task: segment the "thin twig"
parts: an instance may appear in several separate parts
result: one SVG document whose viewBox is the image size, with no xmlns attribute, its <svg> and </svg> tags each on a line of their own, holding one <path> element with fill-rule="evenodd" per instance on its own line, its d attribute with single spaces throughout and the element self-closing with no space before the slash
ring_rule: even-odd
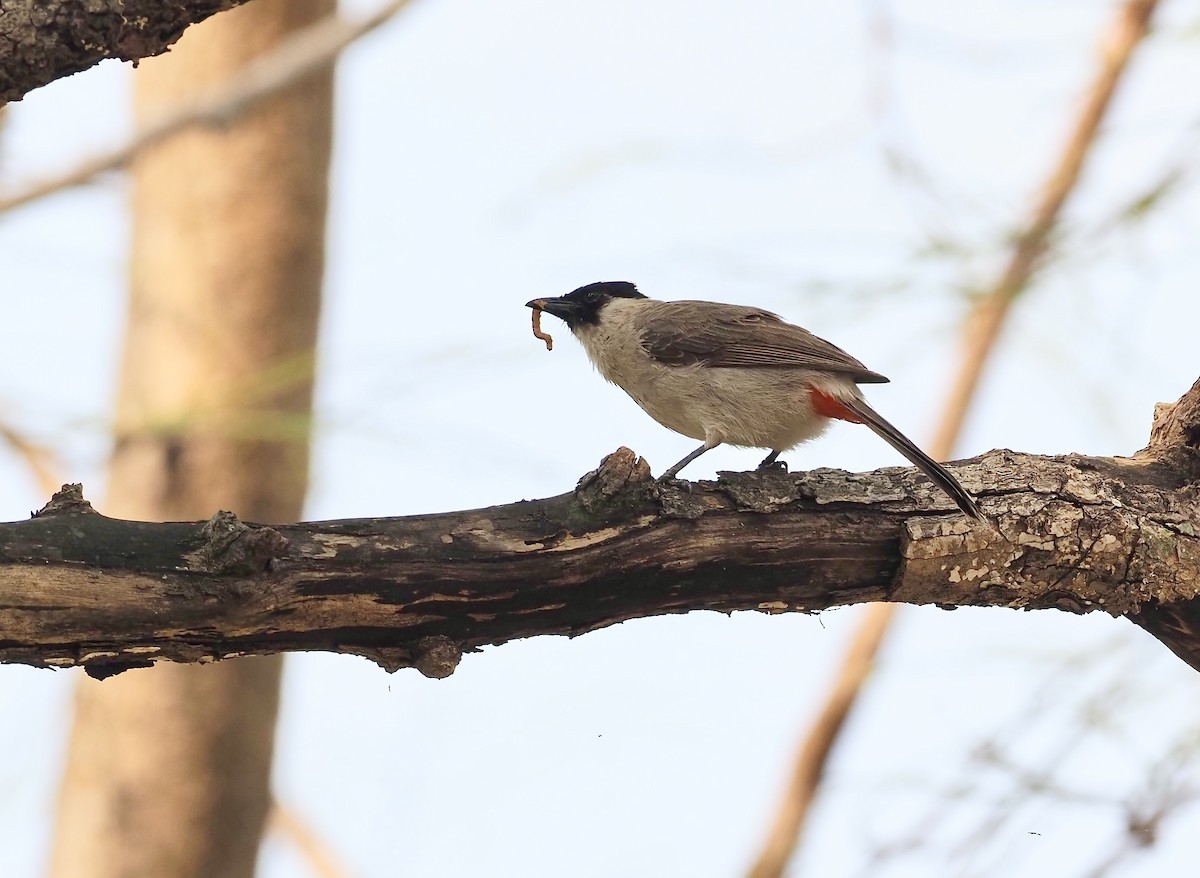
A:
<svg viewBox="0 0 1200 878">
<path fill-rule="evenodd" d="M 891 604 L 872 604 L 856 634 L 844 659 L 837 679 L 827 698 L 820 714 L 808 732 L 795 761 L 790 782 L 758 860 L 749 872 L 749 878 L 770 878 L 781 874 L 797 843 L 799 830 L 802 826 L 827 764 L 826 757 L 841 730 L 865 678 L 869 673 L 881 642 L 889 627 L 890 613 L 879 613 L 879 608 L 891 609 Z"/>
<path fill-rule="evenodd" d="M 67 172 L 32 184 L 22 190 L 0 198 L 0 214 L 60 191 L 87 183 L 99 174 L 124 167 L 142 151 L 192 127 L 226 125 L 271 96 L 333 63 L 348 46 L 385 23 L 408 4 L 409 0 L 390 0 L 377 11 L 358 21 L 349 22 L 335 15 L 318 22 L 281 43 L 270 53 L 248 64 L 235 79 L 147 123 L 124 144 L 86 160 Z"/>
<path fill-rule="evenodd" d="M 43 494 L 53 494 L 62 483 L 61 475 L 63 468 L 61 463 L 54 451 L 30 439 L 8 424 L 0 422 L 0 441 L 9 446 L 26 464 L 34 475 Z"/>
<path fill-rule="evenodd" d="M 287 838 L 292 843 L 308 862 L 314 875 L 318 878 L 349 878 L 351 872 L 342 865 L 312 827 L 306 823 L 292 810 L 275 800 L 272 804 L 269 820 L 269 829 L 274 831 Z"/>
<path fill-rule="evenodd" d="M 1100 66 L 1069 139 L 1022 233 L 1015 242 L 1006 267 L 992 288 L 977 300 L 964 326 L 962 355 L 954 382 L 945 400 L 940 421 L 928 450 L 937 460 L 951 457 L 981 376 L 1014 300 L 1030 283 L 1048 247 L 1065 201 L 1074 189 L 1117 86 L 1135 47 L 1145 38 L 1157 0 L 1127 0 L 1102 40 Z M 838 734 L 861 692 L 895 612 L 895 604 L 871 605 L 849 648 L 834 688 L 799 750 L 788 789 L 756 863 L 748 873 L 751 878 L 774 878 L 781 875 L 798 842 Z"/>
<path fill-rule="evenodd" d="M 1083 166 L 1133 51 L 1146 35 L 1157 0 L 1130 0 L 1119 10 L 1115 20 L 1102 41 L 1100 68 L 1057 165 L 1042 190 L 1042 194 L 1024 231 L 1016 240 L 1009 260 L 998 282 L 975 303 L 964 329 L 960 366 L 944 404 L 942 416 L 929 448 L 935 458 L 947 458 L 953 451 L 982 373 L 1013 302 L 1028 286 L 1048 248 L 1062 208 L 1077 183 Z"/>
<path fill-rule="evenodd" d="M 894 837 L 874 849 L 861 868 L 861 878 L 881 875 L 889 862 L 931 847 L 934 836 L 960 834 L 965 840 L 946 852 L 944 874 L 969 874 L 966 863 L 973 857 L 985 856 L 988 843 L 996 844 L 1001 827 L 1022 815 L 1019 808 L 1033 793 L 1054 799 L 1057 804 L 1113 808 L 1121 801 L 1114 796 L 1067 788 L 1053 782 L 1054 771 L 1079 747 L 1087 732 L 1100 730 L 1104 715 L 1117 712 L 1120 704 L 1129 704 L 1131 688 L 1112 684 L 1111 673 L 1092 674 L 1100 682 L 1083 704 L 1064 705 L 1063 692 L 1070 687 L 1078 687 L 1084 671 L 1104 670 L 1104 662 L 1116 666 L 1124 657 L 1115 642 L 1112 648 L 1102 653 L 1102 663 L 1090 652 L 1055 654 L 1052 663 L 1030 658 L 1030 663 L 1046 671 L 1017 713 L 1011 715 L 968 754 L 953 775 L 961 779 L 941 790 L 931 789 L 932 798 L 926 808 L 909 812 L 888 823 Z M 989 794 L 990 810 L 978 817 L 965 810 L 966 795 L 988 775 L 989 787 L 998 780 L 1006 782 L 1009 789 Z M 1077 722 L 1059 714 L 1066 708 L 1078 716 Z M 1062 742 L 1050 748 L 1048 735 Z M 1038 767 L 1024 767 L 1033 758 Z M 1036 748 L 1029 745 L 1034 739 L 1040 743 Z"/>
</svg>

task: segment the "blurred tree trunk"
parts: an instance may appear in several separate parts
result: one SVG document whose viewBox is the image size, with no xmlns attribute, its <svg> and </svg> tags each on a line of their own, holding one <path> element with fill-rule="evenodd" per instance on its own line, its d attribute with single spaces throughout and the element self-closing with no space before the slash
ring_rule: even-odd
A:
<svg viewBox="0 0 1200 878">
<path fill-rule="evenodd" d="M 132 289 L 107 514 L 135 519 L 195 519 L 228 508 L 247 520 L 268 523 L 299 519 L 306 486 L 313 364 L 321 282 L 332 108 L 332 72 L 313 75 L 225 132 L 190 132 L 140 157 L 133 167 Z M 49 870 L 55 878 L 250 878 L 269 803 L 269 782 L 281 662 L 273 657 L 193 666 L 162 665 L 102 682 L 81 681 Z M 136 109 L 141 118 L 227 78 L 290 32 L 334 12 L 334 0 L 258 0 L 193 28 L 170 55 L 145 62 L 136 79 Z"/>
</svg>

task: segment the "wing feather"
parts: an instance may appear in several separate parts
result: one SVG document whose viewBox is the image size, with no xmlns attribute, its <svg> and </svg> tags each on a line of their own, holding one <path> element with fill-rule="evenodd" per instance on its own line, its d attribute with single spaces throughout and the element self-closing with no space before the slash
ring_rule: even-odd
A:
<svg viewBox="0 0 1200 878">
<path fill-rule="evenodd" d="M 859 383 L 886 383 L 889 379 L 869 369 L 848 353 L 802 328 L 785 322 L 776 314 L 757 308 L 696 301 L 659 302 L 644 311 L 641 345 L 653 359 L 670 366 L 702 365 L 711 368 L 807 368 L 842 373 Z"/>
</svg>

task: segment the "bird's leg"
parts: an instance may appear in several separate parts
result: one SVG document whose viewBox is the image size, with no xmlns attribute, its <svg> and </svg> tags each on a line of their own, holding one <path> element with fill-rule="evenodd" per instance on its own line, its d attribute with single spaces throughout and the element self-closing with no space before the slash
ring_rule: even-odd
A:
<svg viewBox="0 0 1200 878">
<path fill-rule="evenodd" d="M 677 463 L 668 469 L 659 477 L 659 481 L 666 481 L 674 478 L 683 468 L 716 445 L 710 445 L 706 442 L 694 450 Z"/>
<path fill-rule="evenodd" d="M 771 469 L 780 469 L 786 473 L 788 469 L 786 461 L 776 461 L 781 453 L 781 450 L 772 450 L 768 456 L 757 466 L 757 471 L 765 471 Z"/>
</svg>

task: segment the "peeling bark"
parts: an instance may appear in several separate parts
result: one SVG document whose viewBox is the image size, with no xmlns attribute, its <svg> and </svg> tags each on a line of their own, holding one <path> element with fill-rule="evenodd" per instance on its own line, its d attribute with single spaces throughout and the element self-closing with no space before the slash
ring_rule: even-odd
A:
<svg viewBox="0 0 1200 878">
<path fill-rule="evenodd" d="M 483 509 L 431 515 L 243 528 L 224 512 L 212 522 L 148 523 L 108 519 L 71 503 L 48 507 L 29 521 L 0 526 L 0 660 L 52 667 L 81 665 L 98 677 L 163 659 L 193 662 L 294 650 L 321 650 L 365 655 L 389 670 L 412 666 L 433 677 L 450 674 L 463 652 L 539 634 L 576 635 L 632 618 L 691 610 L 805 612 L 870 601 L 1103 612 L 1144 622 L 1147 612 L 1194 605 L 1200 586 L 1199 496 L 1190 475 L 1147 454 L 1137 458 L 1039 457 L 998 450 L 954 468 L 998 524 L 998 533 L 970 525 L 916 470 L 896 468 L 861 474 L 826 469 L 802 473 L 723 473 L 716 482 L 657 484 L 633 452 L 620 448 L 568 495 Z"/>
<path fill-rule="evenodd" d="M 235 7 L 246 0 L 5 0 L 0 6 L 0 104 L 21 99 L 27 92 L 53 81 L 91 67 L 110 57 L 133 62 L 166 52 L 189 25 L 200 22 L 215 13 Z"/>
</svg>

